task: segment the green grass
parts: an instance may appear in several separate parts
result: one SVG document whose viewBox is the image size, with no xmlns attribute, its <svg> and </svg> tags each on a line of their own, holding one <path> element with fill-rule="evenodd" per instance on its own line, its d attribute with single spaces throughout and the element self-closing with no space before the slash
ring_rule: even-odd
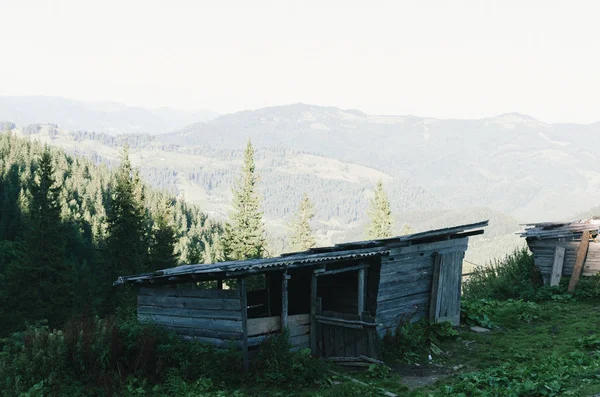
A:
<svg viewBox="0 0 600 397">
<path fill-rule="evenodd" d="M 600 306 L 593 302 L 578 302 L 574 301 L 558 302 L 550 301 L 535 303 L 519 301 L 497 302 L 488 302 L 489 315 L 496 328 L 487 333 L 475 333 L 465 326 L 461 327 L 458 338 L 440 343 L 442 354 L 434 356 L 431 364 L 422 363 L 420 367 L 445 368 L 453 373 L 449 376 L 427 387 L 414 390 L 408 395 L 416 397 L 435 396 L 590 396 L 600 392 Z M 360 377 L 376 386 L 391 388 L 393 382 L 403 382 L 392 374 L 389 378 L 383 379 Z M 462 366 L 458 371 L 451 371 L 458 366 Z"/>
</svg>

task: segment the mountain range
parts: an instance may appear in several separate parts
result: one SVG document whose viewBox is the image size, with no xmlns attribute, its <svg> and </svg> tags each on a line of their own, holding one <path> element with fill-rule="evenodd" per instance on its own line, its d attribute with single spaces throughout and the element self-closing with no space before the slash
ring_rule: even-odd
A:
<svg viewBox="0 0 600 397">
<path fill-rule="evenodd" d="M 115 102 L 91 102 L 48 96 L 0 96 L 0 121 L 10 121 L 18 125 L 41 124 L 49 123 L 59 125 L 62 129 L 73 130 L 88 130 L 112 134 L 125 133 L 141 133 L 156 134 L 174 131 L 194 122 L 204 121 L 214 118 L 218 114 L 205 110 L 190 112 L 178 110 L 166 107 L 151 109 L 129 106 Z"/>
<path fill-rule="evenodd" d="M 416 231 L 490 218 L 490 225 L 485 235 L 475 238 L 466 256 L 470 262 L 481 263 L 502 255 L 522 243 L 516 235 L 520 222 L 568 219 L 597 205 L 600 198 L 600 173 L 593 167 L 598 158 L 593 149 L 599 139 L 600 124 L 548 124 L 515 112 L 481 120 L 444 120 L 411 116 L 376 116 L 357 111 L 303 104 L 295 104 L 229 114 L 191 124 L 172 132 L 163 129 L 159 135 L 105 133 L 94 128 L 70 129 L 62 125 L 20 126 L 17 132 L 64 148 L 71 153 L 88 156 L 99 162 L 116 163 L 120 146 L 130 144 L 133 163 L 140 167 L 146 180 L 158 187 L 168 189 L 189 201 L 197 203 L 214 218 L 225 218 L 230 210 L 231 186 L 240 165 L 244 146 L 249 138 L 257 148 L 257 168 L 261 176 L 263 206 L 273 253 L 285 251 L 287 226 L 303 192 L 307 191 L 315 203 L 317 214 L 314 223 L 321 244 L 362 239 L 367 217 L 366 211 L 376 180 L 383 180 L 396 218 L 396 232 L 401 233 L 407 225 Z"/>
</svg>

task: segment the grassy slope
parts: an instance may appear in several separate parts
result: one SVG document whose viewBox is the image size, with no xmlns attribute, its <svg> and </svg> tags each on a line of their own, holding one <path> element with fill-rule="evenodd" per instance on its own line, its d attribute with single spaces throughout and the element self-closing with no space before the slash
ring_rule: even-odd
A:
<svg viewBox="0 0 600 397">
<path fill-rule="evenodd" d="M 459 336 L 456 340 L 443 343 L 441 347 L 444 353 L 434 358 L 433 364 L 421 364 L 433 373 L 448 372 L 449 376 L 444 377 L 436 383 L 413 391 L 412 396 L 428 396 L 455 395 L 444 391 L 447 386 L 454 387 L 465 381 L 460 376 L 469 373 L 475 373 L 474 378 L 485 378 L 481 384 L 496 382 L 490 375 L 494 368 L 518 366 L 519 370 L 511 372 L 500 371 L 501 376 L 515 376 L 523 367 L 527 371 L 535 367 L 540 371 L 539 375 L 534 374 L 532 379 L 541 375 L 540 365 L 548 360 L 554 354 L 565 361 L 559 364 L 556 369 L 547 369 L 559 373 L 563 386 L 557 395 L 590 396 L 600 392 L 600 359 L 596 357 L 587 362 L 575 357 L 571 358 L 573 352 L 581 352 L 583 356 L 592 357 L 591 349 L 583 347 L 580 339 L 586 337 L 596 340 L 595 335 L 600 335 L 600 306 L 594 303 L 570 302 L 556 302 L 550 301 L 539 304 L 535 309 L 524 311 L 530 315 L 523 316 L 523 307 L 518 305 L 507 305 L 493 308 L 490 317 L 499 328 L 487 333 L 475 333 L 467 327 L 461 327 Z M 392 391 L 397 378 L 387 378 L 369 382 Z M 507 395 L 489 391 L 474 395 L 490 396 L 529 395 L 534 396 L 542 394 L 512 394 L 506 389 Z M 357 374 L 361 379 L 369 381 L 367 373 Z M 528 373 L 522 373 L 522 381 L 533 376 Z M 452 370 L 461 365 L 460 369 Z"/>
</svg>

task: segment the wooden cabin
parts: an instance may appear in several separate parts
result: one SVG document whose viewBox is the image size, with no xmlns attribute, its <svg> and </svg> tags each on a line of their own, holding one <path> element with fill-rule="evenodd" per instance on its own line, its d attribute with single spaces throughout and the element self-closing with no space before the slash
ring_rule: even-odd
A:
<svg viewBox="0 0 600 397">
<path fill-rule="evenodd" d="M 378 343 L 380 336 L 395 329 L 400 323 L 426 317 L 434 321 L 448 321 L 459 325 L 462 263 L 469 236 L 482 234 L 488 221 L 386 239 L 349 243 L 271 258 L 197 265 L 187 265 L 139 275 L 120 277 L 114 285 L 132 284 L 140 286 L 138 298 L 138 319 L 163 326 L 183 336 L 223 348 L 233 345 L 242 349 L 246 357 L 265 339 L 287 327 L 293 349 L 311 348 L 313 354 L 325 357 L 379 357 Z M 211 280 L 215 288 L 199 288 Z"/>
<path fill-rule="evenodd" d="M 573 276 L 573 268 L 579 268 L 579 275 L 592 276 L 600 272 L 600 243 L 597 238 L 600 227 L 600 219 L 593 218 L 568 222 L 551 222 L 526 224 L 526 230 L 520 235 L 526 239 L 529 248 L 534 256 L 534 263 L 540 270 L 546 284 L 557 285 L 563 276 Z"/>
</svg>

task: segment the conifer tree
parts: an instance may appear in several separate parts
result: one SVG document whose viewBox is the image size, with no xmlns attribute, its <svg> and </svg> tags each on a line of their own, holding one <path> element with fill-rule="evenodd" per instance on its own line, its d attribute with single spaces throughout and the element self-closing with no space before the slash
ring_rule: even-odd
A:
<svg viewBox="0 0 600 397">
<path fill-rule="evenodd" d="M 392 236 L 392 220 L 391 211 L 388 199 L 383 187 L 381 179 L 376 185 L 375 194 L 370 204 L 370 208 L 368 212 L 370 223 L 366 232 L 366 238 L 373 239 L 387 238 Z"/>
<path fill-rule="evenodd" d="M 315 215 L 314 207 L 306 193 L 304 193 L 297 213 L 292 225 L 292 234 L 291 239 L 292 249 L 295 251 L 305 251 L 316 246 L 316 239 L 310 225 L 310 222 Z"/>
<path fill-rule="evenodd" d="M 249 140 L 244 155 L 244 161 L 240 175 L 233 185 L 233 211 L 225 228 L 225 234 L 223 240 L 223 252 L 226 260 L 239 260 L 263 257 L 265 250 L 264 226 L 260 209 L 260 199 L 257 189 L 258 177 L 255 172 L 254 149 Z"/>
<path fill-rule="evenodd" d="M 128 153 L 128 147 L 124 147 L 122 154 L 121 163 L 117 173 L 108 213 L 107 241 L 106 245 L 109 258 L 107 265 L 108 280 L 114 281 L 118 275 L 133 274 L 143 271 L 147 253 L 147 227 L 143 188 L 137 171 L 132 168 Z"/>
<path fill-rule="evenodd" d="M 149 266 L 151 270 L 163 269 L 176 266 L 179 261 L 175 252 L 175 246 L 177 241 L 173 224 L 171 207 L 168 199 L 164 199 L 159 205 L 159 207 L 154 215 L 154 223 L 151 235 L 149 258 Z"/>
</svg>

